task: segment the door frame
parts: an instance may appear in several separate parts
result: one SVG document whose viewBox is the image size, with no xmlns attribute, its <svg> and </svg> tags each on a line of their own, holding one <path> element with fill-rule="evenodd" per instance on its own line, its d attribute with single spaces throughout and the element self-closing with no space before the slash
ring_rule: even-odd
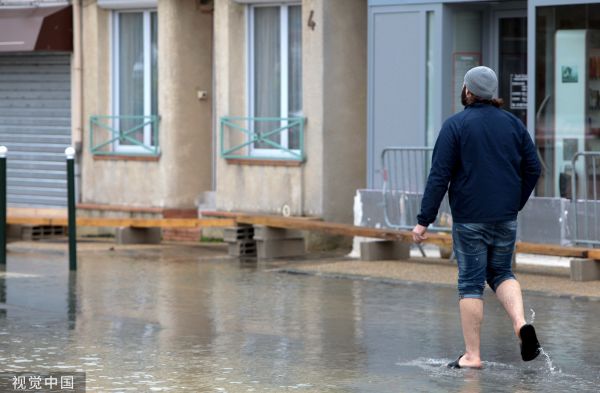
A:
<svg viewBox="0 0 600 393">
<path fill-rule="evenodd" d="M 500 19 L 505 18 L 510 18 L 523 17 L 527 22 L 528 15 L 526 5 L 525 8 L 519 9 L 504 10 L 500 9 L 493 9 L 490 16 L 491 22 L 490 40 L 489 45 L 490 50 L 489 54 L 490 64 L 492 68 L 498 72 L 500 64 L 499 59 L 500 55 L 499 54 L 500 47 L 499 42 L 500 34 L 499 30 L 500 26 Z M 528 63 L 529 61 L 529 55 L 528 57 Z M 529 37 L 527 37 L 528 41 Z"/>
</svg>

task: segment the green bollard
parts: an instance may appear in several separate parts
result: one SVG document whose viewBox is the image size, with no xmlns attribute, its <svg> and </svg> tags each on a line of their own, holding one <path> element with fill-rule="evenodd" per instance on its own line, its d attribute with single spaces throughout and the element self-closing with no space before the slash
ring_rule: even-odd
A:
<svg viewBox="0 0 600 393">
<path fill-rule="evenodd" d="M 75 197 L 75 174 L 74 165 L 75 149 L 72 147 L 68 147 L 65 151 L 67 166 L 67 177 L 68 199 L 68 225 L 69 247 L 69 267 L 71 271 L 77 270 L 77 260 L 76 237 L 76 220 Z"/>
<path fill-rule="evenodd" d="M 0 265 L 6 265 L 6 229 L 7 225 L 6 220 L 6 164 L 7 148 L 4 146 L 0 146 Z"/>
</svg>

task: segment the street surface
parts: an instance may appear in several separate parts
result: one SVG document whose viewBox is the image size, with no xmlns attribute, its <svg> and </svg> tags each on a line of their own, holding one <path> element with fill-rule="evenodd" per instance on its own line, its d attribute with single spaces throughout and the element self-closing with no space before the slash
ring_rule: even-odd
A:
<svg viewBox="0 0 600 393">
<path fill-rule="evenodd" d="M 481 371 L 449 370 L 444 365 L 458 356 L 463 349 L 455 288 L 430 284 L 396 284 L 283 273 L 278 268 L 300 264 L 296 261 L 283 264 L 243 262 L 226 257 L 220 247 L 151 248 L 80 252 L 78 272 L 69 275 L 66 255 L 54 252 L 10 252 L 5 272 L 0 272 L 0 372 L 85 371 L 88 392 L 287 392 L 500 392 L 597 391 L 600 384 L 600 302 L 525 294 L 526 308 L 535 310 L 535 324 L 544 350 L 550 355 L 525 364 L 520 360 L 518 344 L 505 313 L 488 292 L 482 342 L 485 369 Z"/>
</svg>

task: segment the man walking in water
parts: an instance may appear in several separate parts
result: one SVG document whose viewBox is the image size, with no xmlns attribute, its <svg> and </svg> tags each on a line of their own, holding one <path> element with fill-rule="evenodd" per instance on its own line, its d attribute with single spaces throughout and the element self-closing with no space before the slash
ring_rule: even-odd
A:
<svg viewBox="0 0 600 393">
<path fill-rule="evenodd" d="M 501 108 L 503 100 L 494 98 L 498 83 L 495 71 L 482 66 L 473 68 L 466 73 L 461 97 L 465 110 L 446 120 L 440 132 L 434 148 L 432 165 L 418 217 L 418 223 L 413 230 L 413 240 L 418 243 L 426 239 L 427 226 L 435 221 L 441 201 L 448 190 L 453 220 L 453 245 L 458 265 L 458 285 L 460 314 L 466 352 L 448 366 L 454 368 L 481 368 L 480 334 L 483 317 L 483 293 L 486 280 L 512 320 L 514 332 L 521 343 L 521 356 L 524 361 L 534 360 L 541 351 L 533 326 L 526 323 L 520 286 L 512 271 L 512 260 L 515 244 L 518 212 L 524 207 L 540 175 L 541 170 L 533 143 L 523 123 L 516 117 Z"/>
</svg>

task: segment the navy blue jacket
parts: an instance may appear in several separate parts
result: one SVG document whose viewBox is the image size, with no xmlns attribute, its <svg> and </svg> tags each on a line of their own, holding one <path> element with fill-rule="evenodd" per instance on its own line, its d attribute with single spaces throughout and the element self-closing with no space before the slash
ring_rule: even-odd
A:
<svg viewBox="0 0 600 393">
<path fill-rule="evenodd" d="M 464 111 L 452 116 L 444 123 L 434 147 L 432 165 L 421 206 L 421 210 L 417 218 L 419 224 L 425 226 L 435 221 L 441 201 L 448 189 L 453 221 L 460 223 L 484 223 L 513 220 L 524 206 L 533 190 L 540 175 L 541 170 L 534 145 L 523 123 L 511 113 L 485 103 L 476 103 L 466 107 Z"/>
</svg>

